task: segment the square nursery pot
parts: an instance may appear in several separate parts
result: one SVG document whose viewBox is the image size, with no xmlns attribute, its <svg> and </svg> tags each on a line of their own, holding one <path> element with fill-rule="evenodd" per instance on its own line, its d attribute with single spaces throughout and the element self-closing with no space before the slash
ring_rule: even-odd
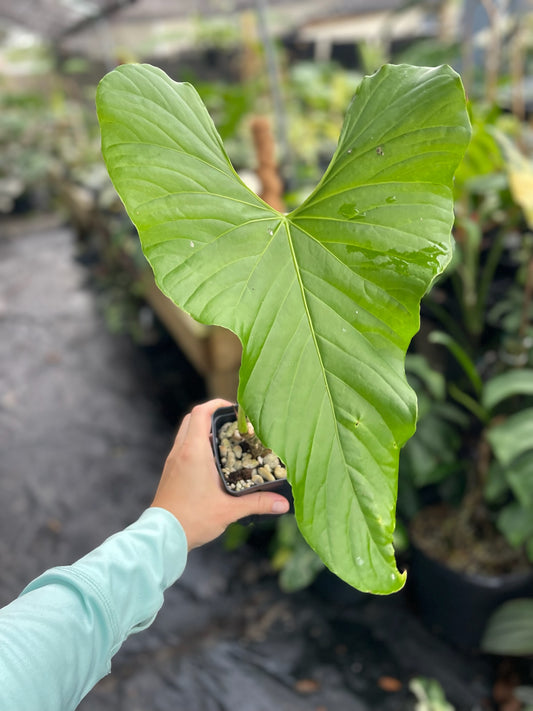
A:
<svg viewBox="0 0 533 711">
<path fill-rule="evenodd" d="M 290 512 L 294 511 L 292 491 L 291 487 L 286 478 L 263 481 L 263 483 L 255 483 L 246 488 L 241 488 L 237 489 L 233 488 L 223 472 L 224 464 L 219 450 L 220 440 L 219 433 L 224 424 L 237 420 L 236 406 L 228 406 L 216 410 L 212 417 L 211 438 L 215 461 L 224 488 L 231 496 L 241 496 L 260 491 L 274 491 L 284 496 L 290 503 Z M 255 516 L 249 518 L 252 520 L 268 518 L 268 516 Z"/>
</svg>

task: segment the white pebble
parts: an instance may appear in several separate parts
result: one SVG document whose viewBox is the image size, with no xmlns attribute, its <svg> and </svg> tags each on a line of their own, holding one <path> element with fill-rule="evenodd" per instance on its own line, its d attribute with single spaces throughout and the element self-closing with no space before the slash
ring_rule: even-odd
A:
<svg viewBox="0 0 533 711">
<path fill-rule="evenodd" d="M 276 479 L 282 479 L 286 478 L 286 472 L 285 468 L 281 466 L 277 466 L 274 470 L 274 475 Z"/>
<path fill-rule="evenodd" d="M 275 454 L 271 453 L 269 453 L 263 458 L 263 462 L 264 464 L 269 466 L 272 470 L 277 466 L 280 464 L 279 459 Z"/>
<path fill-rule="evenodd" d="M 275 478 L 271 472 L 270 468 L 266 467 L 267 466 L 263 466 L 258 469 L 258 472 L 262 478 L 266 481 L 273 481 L 276 479 Z"/>
<path fill-rule="evenodd" d="M 245 453 L 242 458 L 242 466 L 245 468 L 255 468 L 259 465 L 258 464 L 257 460 L 253 459 L 251 455 L 249 453 Z"/>
</svg>

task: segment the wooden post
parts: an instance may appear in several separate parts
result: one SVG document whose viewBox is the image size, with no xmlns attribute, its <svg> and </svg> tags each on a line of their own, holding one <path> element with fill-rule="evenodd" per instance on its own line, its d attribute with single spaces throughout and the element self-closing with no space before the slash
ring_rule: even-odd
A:
<svg viewBox="0 0 533 711">
<path fill-rule="evenodd" d="M 262 188 L 260 196 L 265 202 L 280 212 L 284 212 L 284 205 L 282 197 L 283 193 L 283 185 L 280 178 L 275 157 L 275 146 L 270 124 L 268 118 L 261 116 L 256 116 L 251 123 L 251 128 L 257 160 L 256 172 L 261 182 Z"/>
<path fill-rule="evenodd" d="M 236 402 L 238 385 L 238 375 L 241 359 L 242 350 L 240 341 L 236 335 L 229 330 L 216 326 L 205 326 L 196 322 L 179 308 L 157 288 L 151 272 L 146 275 L 144 288 L 145 298 L 175 341 L 205 381 L 209 397 L 221 397 Z M 275 147 L 269 121 L 266 117 L 255 117 L 251 125 L 257 158 L 257 173 L 262 185 L 261 198 L 279 212 L 284 212 L 284 206 L 282 197 L 283 185 L 278 172 L 275 157 Z"/>
</svg>

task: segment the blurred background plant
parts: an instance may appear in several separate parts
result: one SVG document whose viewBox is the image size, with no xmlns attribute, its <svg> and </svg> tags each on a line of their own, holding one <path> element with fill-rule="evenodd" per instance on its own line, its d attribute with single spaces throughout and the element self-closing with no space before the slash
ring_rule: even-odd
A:
<svg viewBox="0 0 533 711">
<path fill-rule="evenodd" d="M 468 154 L 456 177 L 456 222 L 454 232 L 456 247 L 453 262 L 443 278 L 432 289 L 423 302 L 422 325 L 407 363 L 408 374 L 419 396 L 419 420 L 417 433 L 404 449 L 401 463 L 400 510 L 407 521 L 415 518 L 414 534 L 421 545 L 452 565 L 473 572 L 504 572 L 527 565 L 523 552 L 533 560 L 533 438 L 533 371 L 532 367 L 533 321 L 533 234 L 521 196 L 533 168 L 512 141 L 528 141 L 528 130 L 506 115 L 494 110 L 473 115 L 474 134 Z M 418 512 L 425 503 L 445 502 L 449 507 L 432 508 L 424 520 Z"/>
<path fill-rule="evenodd" d="M 447 700 L 441 685 L 437 680 L 423 677 L 414 677 L 409 683 L 409 688 L 416 698 L 415 711 L 454 711 L 454 708 Z"/>
<path fill-rule="evenodd" d="M 488 622 L 482 642 L 482 648 L 484 652 L 503 656 L 530 657 L 533 653 L 533 599 L 527 598 L 520 598 L 505 602 L 494 612 Z M 530 703 L 533 704 L 533 697 L 530 697 Z"/>
</svg>

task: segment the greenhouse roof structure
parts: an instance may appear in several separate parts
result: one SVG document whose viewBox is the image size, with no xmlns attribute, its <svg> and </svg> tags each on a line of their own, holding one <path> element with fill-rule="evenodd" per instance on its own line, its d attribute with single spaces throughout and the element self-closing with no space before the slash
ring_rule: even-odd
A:
<svg viewBox="0 0 533 711">
<path fill-rule="evenodd" d="M 405 4 L 402 0 L 330 0 L 326 3 L 320 0 L 246 0 L 0 0 L 0 27 L 5 27 L 9 22 L 53 42 L 60 41 L 68 36 L 85 29 L 99 20 L 111 19 L 115 22 L 137 22 L 194 17 L 208 18 L 219 15 L 226 15 L 261 6 L 285 11 L 296 10 L 301 22 L 309 22 L 337 15 L 353 15 L 394 10 Z M 431 4 L 439 5 L 436 0 Z"/>
</svg>

